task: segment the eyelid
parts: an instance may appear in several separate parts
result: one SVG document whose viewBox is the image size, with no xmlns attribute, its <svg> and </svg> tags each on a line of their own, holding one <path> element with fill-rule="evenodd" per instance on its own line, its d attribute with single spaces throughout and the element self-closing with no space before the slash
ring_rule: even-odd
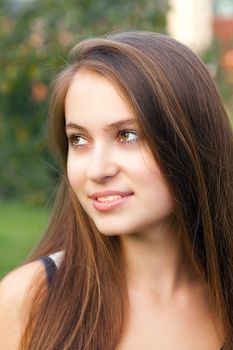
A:
<svg viewBox="0 0 233 350">
<path fill-rule="evenodd" d="M 135 129 L 131 128 L 121 128 L 123 129 L 118 129 L 117 132 L 120 133 L 129 132 L 127 133 L 133 132 L 131 133 L 139 134 L 139 131 Z"/>
</svg>

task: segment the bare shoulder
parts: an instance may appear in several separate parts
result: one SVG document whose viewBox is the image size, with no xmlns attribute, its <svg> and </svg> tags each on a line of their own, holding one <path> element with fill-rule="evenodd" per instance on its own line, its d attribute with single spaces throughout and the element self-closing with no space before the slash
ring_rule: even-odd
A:
<svg viewBox="0 0 233 350">
<path fill-rule="evenodd" d="M 30 263 L 16 269 L 11 272 L 2 279 L 0 283 L 0 349 L 10 350 L 14 350 L 18 349 L 21 336 L 21 331 L 25 323 L 25 319 L 27 312 L 27 301 L 31 298 L 29 298 L 32 286 L 36 280 L 37 276 L 43 276 L 44 272 L 44 268 L 40 261 L 36 261 L 31 263 Z"/>
<path fill-rule="evenodd" d="M 40 261 L 36 261 L 22 266 L 12 271 L 5 276 L 0 282 L 0 303 L 3 299 L 8 300 L 13 298 L 19 301 L 26 294 L 29 289 L 36 275 L 43 272 L 43 266 Z"/>
</svg>

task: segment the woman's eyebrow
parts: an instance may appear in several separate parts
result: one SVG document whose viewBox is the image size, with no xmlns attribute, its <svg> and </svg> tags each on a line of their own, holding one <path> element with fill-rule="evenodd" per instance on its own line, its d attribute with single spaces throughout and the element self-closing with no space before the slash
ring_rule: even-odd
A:
<svg viewBox="0 0 233 350">
<path fill-rule="evenodd" d="M 107 125 L 102 129 L 105 131 L 107 131 L 113 129 L 118 129 L 122 127 L 130 126 L 134 126 L 136 123 L 136 121 L 132 118 L 128 119 L 121 120 Z M 66 124 L 66 130 L 70 129 L 74 129 L 86 132 L 88 132 L 87 128 L 84 127 L 75 123 L 74 123 L 71 122 Z"/>
</svg>

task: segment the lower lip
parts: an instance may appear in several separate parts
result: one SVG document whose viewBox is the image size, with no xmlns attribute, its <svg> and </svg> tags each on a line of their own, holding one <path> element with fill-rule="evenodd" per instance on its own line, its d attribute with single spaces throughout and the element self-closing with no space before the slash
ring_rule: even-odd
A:
<svg viewBox="0 0 233 350">
<path fill-rule="evenodd" d="M 95 209 L 99 211 L 106 212 L 118 207 L 126 203 L 132 195 L 132 194 L 127 196 L 107 202 L 102 202 L 95 200 L 93 200 L 93 205 Z"/>
</svg>

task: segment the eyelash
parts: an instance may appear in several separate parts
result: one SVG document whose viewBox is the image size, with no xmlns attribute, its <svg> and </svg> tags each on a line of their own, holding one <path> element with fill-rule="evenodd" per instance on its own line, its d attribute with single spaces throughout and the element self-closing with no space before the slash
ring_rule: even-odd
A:
<svg viewBox="0 0 233 350">
<path fill-rule="evenodd" d="M 138 141 L 138 137 L 139 139 L 137 132 L 136 132 L 132 130 L 124 129 L 118 131 L 118 135 L 117 138 L 122 137 L 124 133 L 125 134 L 133 134 L 137 137 L 135 139 L 131 140 L 124 140 L 120 141 L 120 144 L 130 144 L 135 142 Z M 86 145 L 87 144 L 79 145 L 75 145 L 74 143 L 77 138 L 87 140 L 86 137 L 83 136 L 79 134 L 75 134 L 75 133 L 68 136 L 67 137 L 68 142 L 74 150 L 78 148 Z"/>
</svg>

